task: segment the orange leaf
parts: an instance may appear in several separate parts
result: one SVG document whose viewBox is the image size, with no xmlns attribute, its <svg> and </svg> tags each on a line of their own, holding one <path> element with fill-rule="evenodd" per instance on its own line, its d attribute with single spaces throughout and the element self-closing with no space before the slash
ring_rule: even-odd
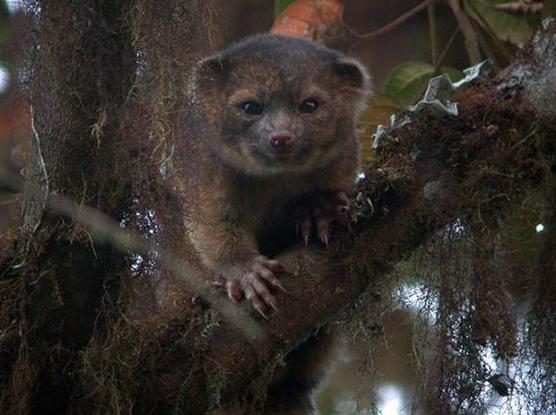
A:
<svg viewBox="0 0 556 415">
<path fill-rule="evenodd" d="M 337 0 L 297 0 L 291 4 L 276 18 L 271 31 L 277 33 L 306 38 L 317 41 L 323 39 L 328 31 L 335 26 L 340 26 L 342 21 L 343 5 Z"/>
</svg>

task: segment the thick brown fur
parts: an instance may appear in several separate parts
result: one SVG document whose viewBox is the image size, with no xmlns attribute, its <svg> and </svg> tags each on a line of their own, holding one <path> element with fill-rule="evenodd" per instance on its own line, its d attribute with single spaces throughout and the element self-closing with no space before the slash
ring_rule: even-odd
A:
<svg viewBox="0 0 556 415">
<path fill-rule="evenodd" d="M 361 64 L 334 51 L 304 40 L 277 35 L 262 35 L 252 37 L 200 62 L 195 71 L 191 85 L 191 97 L 194 116 L 190 122 L 193 130 L 181 144 L 183 157 L 179 162 L 185 182 L 185 222 L 189 238 L 202 261 L 225 286 L 231 299 L 238 301 L 246 296 L 262 315 L 274 306 L 274 290 L 282 286 L 274 274 L 281 269 L 278 263 L 261 255 L 257 237 L 272 218 L 280 215 L 292 200 L 303 195 L 316 194 L 322 209 L 335 210 L 342 202 L 337 194 L 349 190 L 354 182 L 358 167 L 359 146 L 355 130 L 356 113 L 368 91 L 368 76 Z M 308 100 L 314 100 L 319 106 L 311 113 L 300 111 L 301 105 Z M 250 114 L 243 109 L 245 102 L 260 105 L 260 114 Z M 317 218 L 319 235 L 325 236 L 327 218 Z M 279 141 L 277 147 L 272 144 L 277 133 Z M 288 144 L 281 146 L 285 133 Z"/>
<path fill-rule="evenodd" d="M 273 240 L 272 232 L 295 234 L 295 226 L 286 225 L 297 200 L 304 200 L 298 222 L 299 230 L 306 242 L 313 233 L 327 245 L 329 224 L 337 218 L 339 206 L 345 202 L 345 193 L 353 186 L 359 165 L 359 146 L 355 128 L 357 114 L 369 91 L 369 77 L 360 62 L 308 41 L 284 36 L 267 34 L 249 38 L 201 61 L 195 69 L 190 86 L 192 117 L 184 122 L 185 131 L 176 165 L 177 171 L 185 180 L 180 193 L 184 195 L 186 236 L 203 265 L 213 274 L 216 283 L 224 288 L 233 301 L 249 300 L 260 314 L 267 318 L 276 306 L 276 296 L 283 287 L 277 276 L 282 268 L 278 261 L 267 258 L 277 249 L 265 247 L 264 241 Z M 284 376 L 269 392 L 279 400 L 294 384 L 297 395 L 289 401 L 298 407 L 288 412 L 269 403 L 268 413 L 311 413 L 312 405 L 307 393 L 315 387 L 320 369 L 304 370 L 312 364 L 302 364 L 311 350 L 318 355 L 326 355 L 326 346 L 311 339 L 290 357 L 299 369 Z"/>
</svg>

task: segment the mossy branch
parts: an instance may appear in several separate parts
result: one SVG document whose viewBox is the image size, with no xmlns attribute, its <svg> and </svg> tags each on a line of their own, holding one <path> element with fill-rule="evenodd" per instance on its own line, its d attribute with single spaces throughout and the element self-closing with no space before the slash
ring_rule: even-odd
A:
<svg viewBox="0 0 556 415">
<path fill-rule="evenodd" d="M 368 166 L 352 197 L 351 216 L 354 220 L 351 231 L 340 234 L 328 251 L 317 247 L 298 247 L 279 257 L 288 274 L 282 277 L 290 294 L 278 296 L 280 313 L 260 323 L 267 336 L 263 341 L 253 343 L 225 324 L 216 327 L 198 349 L 192 341 L 187 343 L 187 359 L 176 362 L 175 354 L 161 359 L 156 366 L 156 383 L 161 390 L 179 390 L 163 382 L 172 373 L 171 382 L 187 381 L 185 395 L 192 413 L 203 412 L 210 401 L 210 376 L 206 365 L 219 373 L 219 392 L 224 400 L 241 392 L 277 361 L 276 357 L 285 355 L 322 325 L 328 322 L 365 290 L 369 282 L 377 281 L 397 263 L 439 230 L 463 221 L 485 229 L 496 229 L 497 225 L 526 194 L 527 190 L 541 186 L 553 177 L 555 146 L 552 141 L 554 114 L 539 113 L 534 102 L 547 100 L 522 92 L 546 77 L 555 57 L 546 55 L 553 49 L 532 44 L 527 55 L 498 79 L 480 79 L 458 94 L 459 113 L 457 117 L 422 111 L 414 115 L 410 123 L 392 133 L 382 141 L 372 166 Z M 553 25 L 541 38 L 556 45 Z M 534 65 L 536 71 L 529 71 L 516 82 L 516 73 L 522 74 L 521 66 Z M 168 394 L 165 402 L 170 405 L 179 397 Z M 187 333 L 195 340 L 202 326 Z M 192 365 L 205 369 L 192 372 Z M 555 84 L 546 93 L 556 89 Z"/>
</svg>

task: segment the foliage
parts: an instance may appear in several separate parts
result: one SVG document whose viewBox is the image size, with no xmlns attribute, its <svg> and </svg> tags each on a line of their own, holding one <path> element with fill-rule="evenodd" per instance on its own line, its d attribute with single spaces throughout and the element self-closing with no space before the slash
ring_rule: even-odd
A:
<svg viewBox="0 0 556 415">
<path fill-rule="evenodd" d="M 390 77 L 384 87 L 384 94 L 399 101 L 402 105 L 409 105 L 414 103 L 423 93 L 431 77 L 439 73 L 448 73 L 451 77 L 452 81 L 456 81 L 462 78 L 462 73 L 456 69 L 447 67 L 443 67 L 438 69 L 432 65 L 424 62 L 405 62 L 392 70 Z"/>
<path fill-rule="evenodd" d="M 296 0 L 275 0 L 275 16 L 277 16 L 281 14 L 289 5 L 295 1 Z"/>
<path fill-rule="evenodd" d="M 506 54 L 508 46 L 499 42 L 509 42 L 513 55 L 517 55 L 518 49 L 513 46 L 524 44 L 529 41 L 540 25 L 540 18 L 539 14 L 533 15 L 518 8 L 513 14 L 506 10 L 495 9 L 497 5 L 508 4 L 506 0 L 464 0 L 462 10 L 453 10 L 454 14 L 465 13 L 476 23 L 471 26 L 474 36 L 484 39 L 484 47 L 482 51 L 485 57 L 495 61 Z M 446 72 L 451 76 L 452 81 L 457 81 L 462 77 L 461 68 L 448 67 L 443 65 L 442 59 L 453 45 L 451 38 L 446 45 L 439 62 L 411 61 L 405 62 L 392 69 L 389 78 L 385 83 L 381 94 L 371 98 L 369 102 L 369 108 L 363 116 L 362 121 L 365 125 L 374 126 L 381 124 L 386 124 L 390 114 L 397 114 L 408 106 L 413 104 L 422 96 L 429 80 L 433 77 Z M 435 33 L 434 20 L 429 19 L 430 33 Z M 494 52 L 486 45 L 491 43 L 499 50 Z M 550 2 L 546 2 L 545 9 L 551 7 Z M 364 142 L 363 146 L 366 151 L 369 144 Z M 432 41 L 439 42 L 435 37 Z M 461 27 L 456 30 L 462 31 Z"/>
<path fill-rule="evenodd" d="M 508 2 L 504 0 L 468 0 L 464 2 L 464 9 L 477 23 L 481 28 L 494 35 L 500 40 L 509 42 L 515 45 L 524 44 L 531 40 L 534 33 L 540 27 L 540 19 L 532 17 L 526 14 L 519 15 L 496 9 L 495 5 L 507 4 Z"/>
</svg>

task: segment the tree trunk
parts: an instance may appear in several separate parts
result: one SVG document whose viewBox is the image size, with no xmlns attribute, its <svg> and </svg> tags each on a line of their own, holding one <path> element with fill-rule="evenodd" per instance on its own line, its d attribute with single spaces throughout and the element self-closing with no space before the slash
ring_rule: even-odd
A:
<svg viewBox="0 0 556 415">
<path fill-rule="evenodd" d="M 118 117 L 134 78 L 134 52 L 128 28 L 121 24 L 120 16 L 129 11 L 129 2 L 107 1 L 95 6 L 79 6 L 73 1 L 51 1 L 38 4 L 34 18 L 40 31 L 33 33 L 33 63 L 30 69 L 30 102 L 33 119 L 33 158 L 28 168 L 24 206 L 24 218 L 21 237 L 18 243 L 18 258 L 25 263 L 3 287 L 2 324 L 8 347 L 2 349 L 2 407 L 9 413 L 63 413 L 73 390 L 74 371 L 79 367 L 78 353 L 89 342 L 99 318 L 97 311 L 106 290 L 115 295 L 118 288 L 118 275 L 127 269 L 125 255 L 112 247 L 92 241 L 86 229 L 66 218 L 45 210 L 50 194 L 61 194 L 86 206 L 92 206 L 118 219 L 130 203 L 128 172 L 119 151 Z"/>
</svg>

